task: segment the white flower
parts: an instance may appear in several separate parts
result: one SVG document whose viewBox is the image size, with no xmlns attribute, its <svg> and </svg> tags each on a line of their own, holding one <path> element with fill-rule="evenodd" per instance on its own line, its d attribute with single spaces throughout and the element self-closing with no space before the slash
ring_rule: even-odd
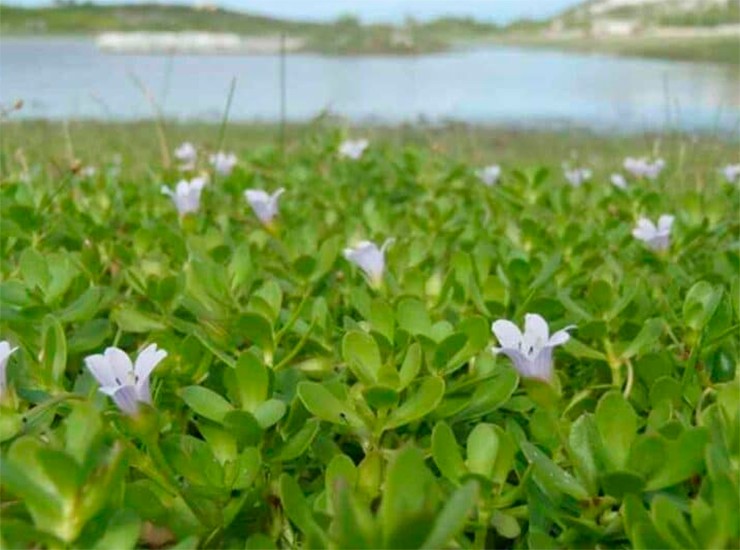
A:
<svg viewBox="0 0 740 550">
<path fill-rule="evenodd" d="M 524 334 L 514 323 L 508 320 L 497 320 L 492 325 L 492 331 L 498 340 L 501 347 L 492 347 L 493 353 L 505 355 L 511 359 L 516 369 L 523 378 L 535 378 L 551 382 L 553 375 L 553 364 L 552 351 L 554 347 L 565 343 L 571 338 L 567 331 L 575 327 L 569 326 L 556 332 L 550 337 L 548 323 L 539 314 L 526 314 Z"/>
<path fill-rule="evenodd" d="M 93 178 L 95 175 L 97 171 L 96 167 L 92 166 L 86 166 L 80 170 L 80 174 L 82 177 L 89 178 Z"/>
<path fill-rule="evenodd" d="M 575 187 L 579 187 L 585 182 L 591 179 L 592 175 L 592 171 L 587 168 L 570 168 L 566 166 L 563 166 L 564 173 L 565 177 L 570 184 Z"/>
<path fill-rule="evenodd" d="M 626 189 L 628 186 L 625 178 L 622 174 L 614 173 L 610 175 L 610 180 L 613 185 L 621 189 Z"/>
<path fill-rule="evenodd" d="M 201 191 L 208 181 L 203 177 L 196 177 L 189 181 L 185 180 L 179 181 L 174 190 L 162 185 L 161 192 L 171 197 L 180 215 L 184 215 L 198 210 L 200 205 Z"/>
<path fill-rule="evenodd" d="M 177 148 L 175 150 L 174 154 L 176 159 L 181 162 L 179 166 L 180 170 L 190 170 L 194 169 L 197 158 L 197 151 L 191 142 L 184 142 Z"/>
<path fill-rule="evenodd" d="M 237 158 L 235 154 L 231 153 L 225 153 L 220 151 L 209 156 L 209 161 L 210 163 L 218 174 L 224 176 L 228 176 L 232 171 L 237 162 Z"/>
<path fill-rule="evenodd" d="M 499 165 L 491 165 L 486 167 L 476 170 L 475 175 L 487 186 L 492 186 L 496 184 L 501 174 L 501 169 Z"/>
<path fill-rule="evenodd" d="M 0 341 L 0 398 L 5 393 L 7 386 L 7 380 L 6 369 L 9 358 L 18 348 L 16 347 L 11 347 L 7 341 Z"/>
<path fill-rule="evenodd" d="M 661 157 L 651 162 L 646 158 L 637 158 L 627 157 L 624 161 L 623 165 L 625 170 L 629 172 L 634 176 L 640 178 L 646 178 L 652 180 L 656 180 L 665 166 L 665 162 Z"/>
<path fill-rule="evenodd" d="M 666 250 L 670 244 L 670 236 L 671 230 L 674 220 L 673 216 L 664 214 L 659 218 L 657 226 L 649 219 L 642 217 L 638 220 L 637 225 L 632 231 L 632 235 L 636 238 L 646 243 L 649 248 L 657 251 Z"/>
<path fill-rule="evenodd" d="M 263 224 L 270 225 L 272 221 L 278 212 L 278 201 L 281 195 L 285 192 L 285 188 L 280 188 L 271 195 L 263 190 L 247 189 L 244 194 L 247 201 L 250 205 L 255 214 Z"/>
<path fill-rule="evenodd" d="M 369 145 L 369 141 L 366 139 L 359 139 L 357 140 L 346 140 L 341 143 L 338 150 L 339 155 L 343 157 L 355 160 L 359 159 Z"/>
<path fill-rule="evenodd" d="M 740 179 L 740 164 L 729 164 L 721 168 L 721 172 L 728 183 L 737 183 Z"/>
<path fill-rule="evenodd" d="M 151 344 L 140 352 L 134 365 L 125 352 L 118 348 L 112 347 L 107 348 L 104 353 L 88 356 L 85 360 L 86 366 L 100 385 L 100 391 L 112 398 L 121 411 L 127 414 L 135 414 L 138 410 L 138 403 L 151 403 L 151 398 L 149 386 L 149 379 L 152 371 L 167 355 L 166 351 L 157 348 L 156 344 Z"/>
<path fill-rule="evenodd" d="M 375 243 L 368 241 L 361 241 L 353 247 L 344 249 L 344 256 L 347 260 L 356 265 L 365 273 L 373 286 L 380 286 L 385 269 L 385 252 L 389 245 L 393 243 L 394 239 L 387 239 L 379 249 Z"/>
</svg>

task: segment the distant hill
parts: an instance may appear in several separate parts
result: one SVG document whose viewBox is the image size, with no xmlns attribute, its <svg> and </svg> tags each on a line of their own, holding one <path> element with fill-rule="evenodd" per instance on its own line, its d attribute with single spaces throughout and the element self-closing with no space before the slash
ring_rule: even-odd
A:
<svg viewBox="0 0 740 550">
<path fill-rule="evenodd" d="M 333 21 L 320 23 L 279 19 L 212 7 L 197 7 L 151 3 L 145 4 L 96 5 L 89 3 L 66 3 L 61 5 L 39 8 L 24 8 L 0 4 L 0 32 L 3 36 L 22 35 L 93 35 L 113 31 L 123 32 L 132 31 L 162 32 L 195 31 L 218 33 L 232 33 L 244 36 L 261 36 L 282 33 L 301 39 L 307 50 L 331 54 L 411 54 L 445 50 L 454 43 L 474 41 L 489 36 L 499 29 L 493 24 L 480 22 L 473 19 L 448 17 L 422 23 L 409 20 L 401 25 L 376 24 L 363 26 L 355 17 L 345 16 Z"/>
<path fill-rule="evenodd" d="M 215 32 L 230 32 L 242 34 L 272 34 L 279 31 L 294 32 L 309 32 L 319 26 L 315 24 L 282 20 L 222 9 L 200 9 L 188 6 L 159 4 L 113 5 L 104 6 L 87 4 L 68 4 L 37 8 L 24 8 L 0 4 L 0 32 L 12 34 L 90 34 L 108 31 L 169 31 L 192 30 Z"/>
<path fill-rule="evenodd" d="M 604 19 L 617 19 L 634 21 L 642 25 L 665 26 L 713 26 L 740 23 L 740 2 L 736 0 L 588 0 L 568 10 L 556 18 L 571 26 L 581 26 L 595 20 Z"/>
</svg>

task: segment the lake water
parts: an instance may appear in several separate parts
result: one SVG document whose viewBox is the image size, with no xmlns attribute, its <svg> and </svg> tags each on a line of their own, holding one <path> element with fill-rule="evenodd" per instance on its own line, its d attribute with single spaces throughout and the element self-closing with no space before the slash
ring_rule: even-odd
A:
<svg viewBox="0 0 740 550">
<path fill-rule="evenodd" d="M 740 72 L 736 67 L 491 46 L 486 48 L 412 57 L 331 57 L 312 54 L 290 54 L 286 61 L 287 119 L 306 120 L 326 109 L 360 122 L 453 121 L 530 126 L 571 125 L 601 130 L 638 131 L 674 128 L 707 131 L 736 131 L 740 117 Z M 22 112 L 12 116 L 63 118 L 131 119 L 151 117 L 151 107 L 134 81 L 139 78 L 162 105 L 165 114 L 174 118 L 218 120 L 223 112 L 232 78 L 237 78 L 230 119 L 274 121 L 280 117 L 279 57 L 270 55 L 117 55 L 101 53 L 90 39 L 3 39 L 0 43 L 0 102 L 6 107 L 20 97 L 26 102 Z"/>
</svg>

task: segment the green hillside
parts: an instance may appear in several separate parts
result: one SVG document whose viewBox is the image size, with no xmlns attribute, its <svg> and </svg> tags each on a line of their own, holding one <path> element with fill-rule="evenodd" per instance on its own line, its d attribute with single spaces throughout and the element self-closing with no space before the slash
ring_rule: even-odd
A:
<svg viewBox="0 0 740 550">
<path fill-rule="evenodd" d="M 244 34 L 268 34 L 283 30 L 293 32 L 309 32 L 318 26 L 314 24 L 292 22 L 221 9 L 207 11 L 185 6 L 150 4 L 99 6 L 91 4 L 76 4 L 39 8 L 28 8 L 0 5 L 0 32 L 12 34 L 83 34 L 110 31 L 164 31 L 197 30 L 216 32 L 232 32 Z"/>
<path fill-rule="evenodd" d="M 83 35 L 111 31 L 199 31 L 236 33 L 242 35 L 266 35 L 285 32 L 292 36 L 306 39 L 306 49 L 331 54 L 351 54 L 386 53 L 397 54 L 430 52 L 446 49 L 454 42 L 475 40 L 489 35 L 498 28 L 494 25 L 465 18 L 443 18 L 425 23 L 408 22 L 401 27 L 381 24 L 363 25 L 355 17 L 345 16 L 330 22 L 318 23 L 284 20 L 222 9 L 199 9 L 187 6 L 153 4 L 119 5 L 67 4 L 35 9 L 0 5 L 0 32 L 4 35 Z"/>
</svg>

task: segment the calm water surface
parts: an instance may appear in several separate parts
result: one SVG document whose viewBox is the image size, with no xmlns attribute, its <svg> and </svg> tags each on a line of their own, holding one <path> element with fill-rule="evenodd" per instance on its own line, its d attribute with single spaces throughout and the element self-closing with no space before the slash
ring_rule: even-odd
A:
<svg viewBox="0 0 740 550">
<path fill-rule="evenodd" d="M 495 46 L 479 49 L 413 57 L 330 57 L 312 54 L 291 54 L 287 59 L 287 117 L 292 120 L 307 120 L 325 109 L 361 122 L 441 121 L 453 119 L 467 122 L 524 125 L 575 125 L 601 130 L 637 131 L 676 128 L 710 131 L 737 129 L 740 113 L 740 70 L 730 66 L 648 60 Z M 115 55 L 99 52 L 90 39 L 5 39 L 0 42 L 0 102 L 6 106 L 21 97 L 25 102 L 22 117 L 132 119 L 152 116 L 151 108 L 134 81 L 139 78 L 162 105 L 165 114 L 175 118 L 214 120 L 222 115 L 232 77 L 238 80 L 231 111 L 232 120 L 275 120 L 280 117 L 279 57 L 268 55 Z"/>
</svg>

